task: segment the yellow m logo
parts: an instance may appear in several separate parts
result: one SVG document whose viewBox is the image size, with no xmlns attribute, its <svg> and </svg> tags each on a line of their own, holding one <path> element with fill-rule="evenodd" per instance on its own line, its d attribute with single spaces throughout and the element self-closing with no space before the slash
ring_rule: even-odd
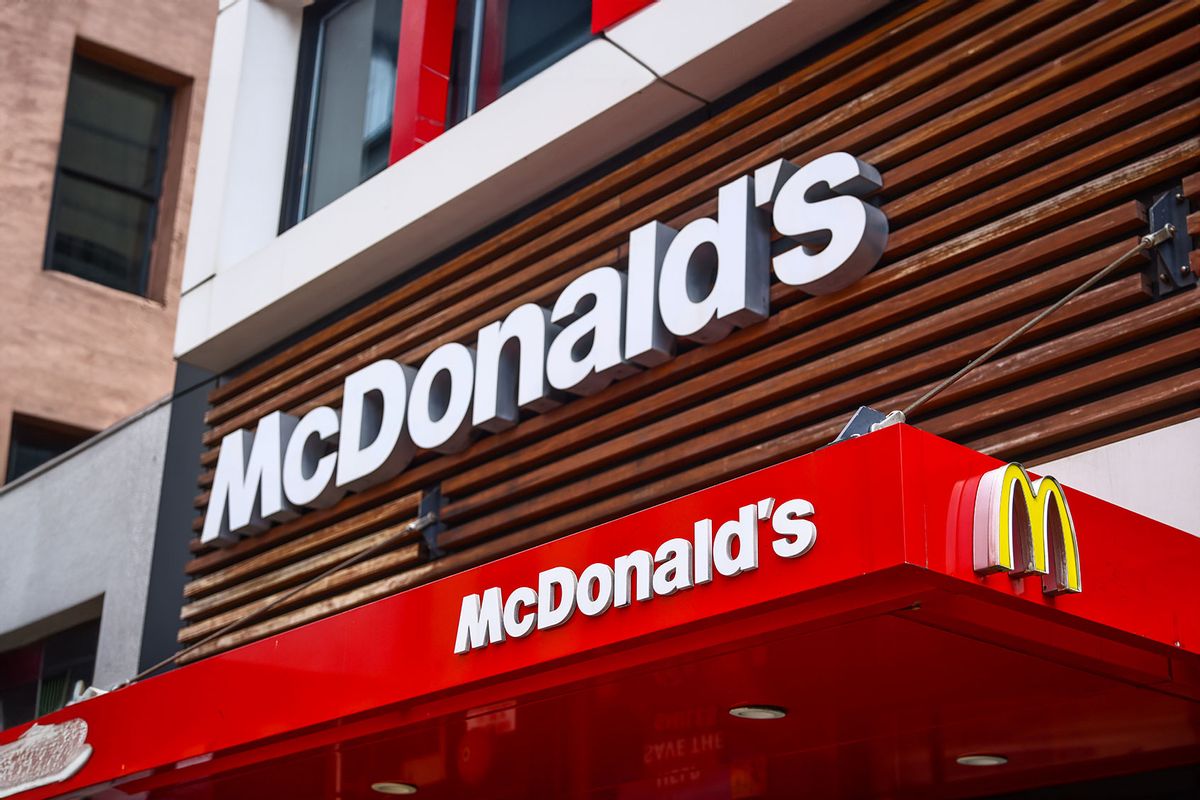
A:
<svg viewBox="0 0 1200 800">
<path fill-rule="evenodd" d="M 1020 464 L 1011 463 L 986 473 L 981 479 L 974 506 L 974 568 L 977 573 L 1004 571 L 1016 576 L 1036 573 L 1042 575 L 1043 592 L 1050 594 L 1081 591 L 1080 567 L 1075 528 L 1062 488 L 1054 478 L 1045 477 L 1033 482 Z"/>
</svg>

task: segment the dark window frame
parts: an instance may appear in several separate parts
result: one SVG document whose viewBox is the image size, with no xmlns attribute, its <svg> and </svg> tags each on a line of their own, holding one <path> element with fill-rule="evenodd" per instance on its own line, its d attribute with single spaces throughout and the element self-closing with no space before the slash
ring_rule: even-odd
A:
<svg viewBox="0 0 1200 800">
<path fill-rule="evenodd" d="M 583 31 L 559 40 L 520 70 L 509 76 L 503 75 L 511 20 L 511 10 L 506 3 L 499 20 L 489 18 L 489 4 L 480 0 L 457 0 L 450 66 L 450 77 L 444 121 L 446 130 L 460 123 L 596 38 L 597 34 L 591 21 L 594 10 L 593 2 L 578 1 L 587 8 L 588 23 Z"/>
<path fill-rule="evenodd" d="M 287 151 L 285 175 L 278 233 L 282 233 L 303 220 L 301 190 L 311 138 L 310 125 L 316 86 L 315 82 L 320 36 L 320 20 L 351 0 L 318 0 L 303 9 L 296 80 L 294 90 Z"/>
<path fill-rule="evenodd" d="M 101 617 L 94 617 L 41 637 L 31 642 L 0 652 L 0 661 L 15 654 L 36 655 L 38 662 L 35 679 L 32 683 L 33 693 L 32 718 L 0 719 L 0 727 L 7 728 L 26 723 L 63 708 L 71 700 L 73 684 L 78 680 L 90 685 L 94 681 L 99 645 Z M 0 692 L 10 692 L 30 687 L 30 682 L 0 685 Z M 62 679 L 64 684 L 55 686 L 49 681 Z M 48 695 L 50 689 L 57 689 L 55 696 Z"/>
<path fill-rule="evenodd" d="M 470 115 L 455 111 L 462 101 L 451 85 L 455 72 L 466 59 L 456 21 L 463 9 L 473 4 L 453 0 L 405 0 L 398 37 L 400 51 L 411 55 L 396 58 L 396 89 L 393 99 L 388 167 Z M 321 55 L 322 21 L 331 17 L 353 0 L 317 0 L 303 10 L 301 30 L 277 233 L 281 235 L 307 218 L 306 173 L 311 167 Z M 561 43 L 507 81 L 494 74 L 496 97 L 488 97 L 472 113 L 597 37 L 597 12 L 611 24 L 653 0 L 635 0 L 612 10 L 599 0 L 588 2 L 590 23 L 587 32 Z M 491 33 L 505 36 L 507 18 Z M 429 44 L 446 36 L 445 47 Z M 482 47 L 482 42 L 471 41 L 470 48 Z"/>
<path fill-rule="evenodd" d="M 322 62 L 324 23 L 357 0 L 317 0 L 303 9 L 295 88 L 294 87 L 278 233 L 282 234 L 316 212 L 305 212 L 308 201 L 308 175 L 312 162 L 319 99 L 317 84 Z M 393 97 L 386 143 L 390 143 L 391 132 L 395 125 L 396 110 Z M 398 27 L 397 38 L 403 36 Z"/>
<path fill-rule="evenodd" d="M 49 438 L 57 438 L 61 443 L 71 442 L 59 455 L 68 451 L 94 436 L 96 432 L 87 429 L 56 422 L 25 414 L 13 413 L 9 425 L 8 449 L 4 459 L 5 470 L 3 483 L 9 483 L 36 470 L 41 464 L 23 472 L 19 475 L 14 475 L 17 458 L 18 429 L 24 429 L 32 432 L 37 436 L 45 436 Z M 57 457 L 56 455 L 42 464 Z"/>
<path fill-rule="evenodd" d="M 83 63 L 100 72 L 117 76 L 122 80 L 140 83 L 160 93 L 163 100 L 154 164 L 155 174 L 153 192 L 124 185 L 68 167 L 63 166 L 62 149 L 66 140 L 67 110 L 70 99 L 69 90 L 64 107 L 63 123 L 60 129 L 60 144 L 55 166 L 43 259 L 43 270 L 63 273 L 117 291 L 148 297 L 152 284 L 151 275 L 157 230 L 170 146 L 170 136 L 176 88 L 107 64 L 102 61 L 74 52 L 68 76 L 74 75 L 77 65 Z M 87 182 L 109 190 L 141 199 L 149 204 L 145 242 L 140 264 L 136 291 L 130 291 L 98 282 L 54 265 L 54 244 L 57 232 L 57 214 L 60 197 L 60 183 L 63 175 L 75 180 Z"/>
</svg>

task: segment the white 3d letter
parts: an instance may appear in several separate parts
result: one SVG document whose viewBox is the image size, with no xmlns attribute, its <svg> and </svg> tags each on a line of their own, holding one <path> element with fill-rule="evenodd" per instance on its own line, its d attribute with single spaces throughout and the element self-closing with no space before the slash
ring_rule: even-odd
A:
<svg viewBox="0 0 1200 800">
<path fill-rule="evenodd" d="M 814 514 L 814 508 L 809 501 L 802 499 L 793 499 L 782 504 L 776 509 L 772 519 L 772 527 L 782 538 L 776 539 L 772 544 L 772 548 L 778 556 L 786 558 L 798 557 L 808 552 L 815 543 L 817 535 L 816 525 L 806 518 Z"/>
<path fill-rule="evenodd" d="M 612 267 L 602 267 L 588 272 L 568 284 L 555 302 L 550 321 L 566 325 L 555 338 L 549 350 L 546 365 L 547 379 L 554 388 L 580 395 L 591 394 L 607 386 L 615 378 L 629 374 L 634 370 L 622 359 L 623 317 L 625 276 Z"/>
<path fill-rule="evenodd" d="M 347 377 L 344 387 L 336 478 L 336 487 L 357 491 L 373 486 L 398 474 L 409 464 L 415 450 L 405 431 L 406 406 L 415 371 L 388 358 L 375 362 Z"/>
<path fill-rule="evenodd" d="M 715 342 L 723 338 L 735 327 L 743 327 L 766 318 L 769 310 L 769 232 L 763 214 L 750 202 L 751 180 L 745 176 L 719 189 L 717 219 L 703 218 L 688 223 L 669 244 L 661 270 L 658 299 L 663 323 L 672 334 L 703 343 Z"/>
<path fill-rule="evenodd" d="M 324 508 L 331 506 L 344 496 L 344 490 L 335 485 L 336 452 L 330 452 L 338 440 L 339 420 L 337 412 L 330 407 L 320 406 L 308 412 L 298 423 L 293 431 L 285 453 L 283 464 L 283 488 L 288 501 L 297 506 Z"/>
<path fill-rule="evenodd" d="M 780 280 L 812 294 L 826 294 L 845 288 L 866 275 L 879 261 L 887 242 L 888 224 L 884 213 L 860 199 L 882 188 L 882 179 L 875 168 L 846 153 L 833 153 L 818 158 L 800 168 L 781 160 L 760 168 L 755 172 L 756 204 L 772 207 L 774 227 L 783 235 L 797 242 L 797 246 L 773 258 L 774 271 Z"/>
<path fill-rule="evenodd" d="M 469 444 L 471 433 L 470 417 L 475 367 L 475 355 L 473 350 L 459 343 L 448 343 L 440 346 L 431 353 L 422 364 L 414 380 L 409 406 L 408 423 L 412 441 L 420 448 L 446 453 L 459 452 Z"/>
<path fill-rule="evenodd" d="M 203 543 L 227 546 L 236 542 L 241 532 L 263 530 L 268 524 L 267 520 L 279 521 L 295 517 L 295 508 L 284 498 L 281 473 L 284 449 L 297 421 L 295 417 L 276 411 L 262 418 L 254 434 L 242 429 L 229 434 L 223 438 L 201 537 Z"/>
<path fill-rule="evenodd" d="M 556 567 L 539 573 L 537 623 L 538 630 L 552 629 L 567 622 L 572 616 L 576 608 L 578 578 L 572 569 L 564 567 Z M 555 606 L 556 595 L 560 598 L 560 602 Z"/>
<path fill-rule="evenodd" d="M 652 222 L 635 229 L 629 236 L 629 251 L 626 302 L 625 359 L 646 366 L 654 366 L 670 359 L 675 349 L 674 338 L 663 323 L 659 310 L 658 289 L 662 265 L 667 250 L 676 232 L 662 223 Z"/>
<path fill-rule="evenodd" d="M 500 587 L 492 587 L 483 592 L 482 601 L 479 594 L 474 594 L 464 597 L 462 602 L 454 652 L 460 654 L 491 644 L 505 641 L 505 629 L 503 623 L 503 597 Z"/>
<path fill-rule="evenodd" d="M 520 408 L 540 412 L 547 410 L 556 404 L 550 397 L 550 387 L 545 376 L 546 355 L 550 340 L 558 328 L 551 324 L 548 310 L 534 304 L 524 304 L 511 311 L 504 320 L 491 323 L 479 331 L 477 341 L 476 372 L 472 421 L 475 426 L 491 431 L 500 431 L 518 422 Z"/>
</svg>

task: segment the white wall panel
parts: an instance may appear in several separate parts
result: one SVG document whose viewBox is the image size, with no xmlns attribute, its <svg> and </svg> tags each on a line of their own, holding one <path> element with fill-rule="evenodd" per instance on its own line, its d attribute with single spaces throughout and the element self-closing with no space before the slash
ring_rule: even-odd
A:
<svg viewBox="0 0 1200 800">
<path fill-rule="evenodd" d="M 802 51 L 886 4 L 887 0 L 738 0 L 658 0 L 646 9 L 609 29 L 605 35 L 659 75 L 674 84 L 711 102 L 752 78 Z"/>
<path fill-rule="evenodd" d="M 1067 485 L 1200 537 L 1200 498 L 1195 487 L 1200 471 L 1200 419 L 1195 419 L 1032 467 L 1037 474 L 1048 474 Z"/>
</svg>

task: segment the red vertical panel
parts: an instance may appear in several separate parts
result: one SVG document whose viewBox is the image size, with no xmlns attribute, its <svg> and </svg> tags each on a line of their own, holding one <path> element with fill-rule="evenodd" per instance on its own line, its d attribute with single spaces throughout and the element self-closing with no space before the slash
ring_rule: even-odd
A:
<svg viewBox="0 0 1200 800">
<path fill-rule="evenodd" d="M 456 0 L 407 0 L 403 4 L 397 63 L 396 89 L 388 164 L 394 163 L 444 131 L 445 124 Z"/>
<path fill-rule="evenodd" d="M 599 33 L 650 4 L 654 0 L 593 0 L 592 9 L 592 33 Z"/>
</svg>

